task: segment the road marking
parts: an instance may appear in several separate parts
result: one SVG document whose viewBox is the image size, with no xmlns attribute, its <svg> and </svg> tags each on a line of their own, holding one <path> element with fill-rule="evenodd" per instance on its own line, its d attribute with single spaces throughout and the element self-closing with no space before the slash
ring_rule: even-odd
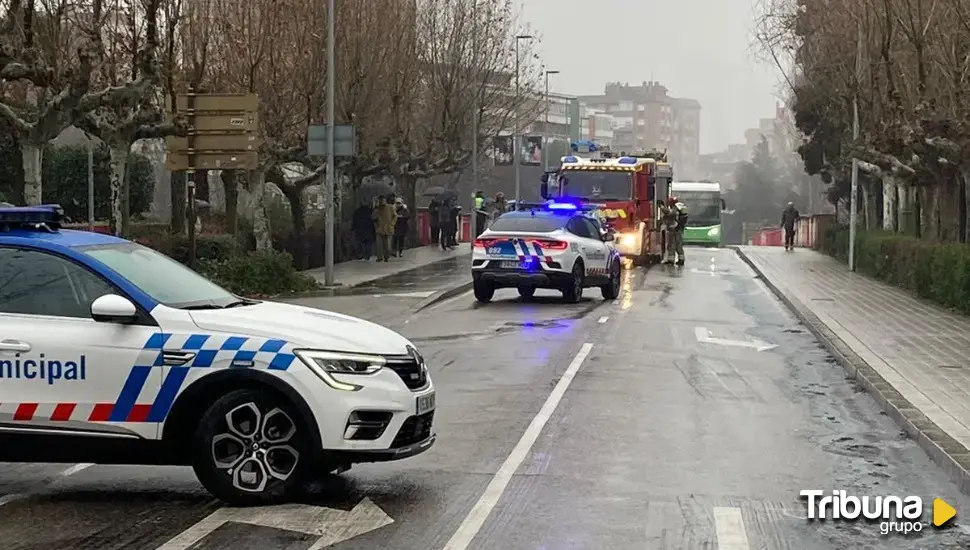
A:
<svg viewBox="0 0 970 550">
<path fill-rule="evenodd" d="M 718 550 L 749 550 L 750 548 L 744 526 L 741 510 L 735 507 L 715 507 L 713 510 L 717 540 L 718 544 Z"/>
<path fill-rule="evenodd" d="M 234 522 L 299 532 L 318 537 L 307 550 L 318 550 L 353 538 L 393 523 L 394 520 L 368 498 L 364 499 L 349 511 L 299 504 L 244 508 L 220 508 L 207 517 L 161 546 L 155 550 L 187 550 L 227 522 Z"/>
<path fill-rule="evenodd" d="M 601 324 L 605 324 L 608 321 L 609 317 L 607 316 L 602 316 L 604 317 L 600 317 L 598 321 L 600 325 Z"/>
<path fill-rule="evenodd" d="M 59 476 L 66 477 L 73 475 L 93 466 L 95 465 L 91 463 L 81 463 L 70 467 L 61 472 Z"/>
<path fill-rule="evenodd" d="M 771 344 L 755 339 L 750 339 L 747 341 L 732 340 L 713 337 L 708 329 L 704 327 L 695 327 L 695 337 L 699 343 L 707 343 L 725 346 L 751 348 L 760 352 L 774 349 L 778 345 Z"/>
<path fill-rule="evenodd" d="M 555 411 L 572 381 L 593 348 L 593 343 L 584 343 L 541 408 L 489 484 L 483 494 L 470 511 L 444 548 L 444 550 L 466 550 L 480 530 L 505 491 L 514 474 L 525 459 L 544 427 Z"/>
</svg>

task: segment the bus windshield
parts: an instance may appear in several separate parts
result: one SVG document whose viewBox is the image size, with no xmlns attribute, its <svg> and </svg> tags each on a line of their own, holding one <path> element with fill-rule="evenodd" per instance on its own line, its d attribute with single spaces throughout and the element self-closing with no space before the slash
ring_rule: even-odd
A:
<svg viewBox="0 0 970 550">
<path fill-rule="evenodd" d="M 596 200 L 630 200 L 633 196 L 633 172 L 605 171 L 581 171 L 567 170 L 562 173 L 561 190 L 563 196 L 574 197 Z"/>
<path fill-rule="evenodd" d="M 680 192 L 674 191 L 680 201 L 688 207 L 688 227 L 702 227 L 720 225 L 721 214 L 720 193 L 717 192 L 685 191 Z"/>
</svg>

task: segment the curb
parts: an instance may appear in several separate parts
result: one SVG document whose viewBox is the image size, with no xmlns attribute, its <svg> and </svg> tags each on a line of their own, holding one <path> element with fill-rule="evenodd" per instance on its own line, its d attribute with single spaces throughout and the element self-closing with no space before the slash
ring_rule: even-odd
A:
<svg viewBox="0 0 970 550">
<path fill-rule="evenodd" d="M 872 395 L 889 417 L 928 454 L 932 461 L 942 468 L 963 494 L 970 495 L 970 451 L 943 430 L 904 397 L 870 365 L 850 348 L 847 344 L 796 298 L 788 296 L 766 277 L 760 267 L 739 248 L 734 247 L 740 259 L 754 270 L 758 277 L 796 316 L 837 360 L 850 376 Z"/>
<path fill-rule="evenodd" d="M 468 281 L 468 282 L 446 289 L 422 301 L 413 311 L 415 314 L 419 312 L 464 293 L 472 289 L 473 285 L 473 281 Z"/>
</svg>

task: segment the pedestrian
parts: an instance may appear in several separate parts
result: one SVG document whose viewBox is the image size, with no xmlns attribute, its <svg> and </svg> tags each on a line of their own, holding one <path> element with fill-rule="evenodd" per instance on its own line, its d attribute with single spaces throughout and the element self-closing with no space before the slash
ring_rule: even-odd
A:
<svg viewBox="0 0 970 550">
<path fill-rule="evenodd" d="M 493 219 L 508 211 L 508 204 L 506 200 L 505 196 L 503 192 L 498 192 L 495 197 L 494 202 L 493 215 Z"/>
<path fill-rule="evenodd" d="M 375 227 L 373 221 L 373 208 L 371 204 L 367 202 L 362 202 L 354 212 L 352 218 L 352 229 L 359 245 L 360 249 L 358 258 L 368 262 L 373 254 L 375 235 Z"/>
<path fill-rule="evenodd" d="M 395 202 L 395 208 L 397 216 L 394 235 L 394 251 L 398 257 L 403 257 L 403 252 L 405 248 L 405 239 L 408 232 L 408 226 L 410 218 L 410 212 L 402 198 L 398 198 Z"/>
<path fill-rule="evenodd" d="M 440 241 L 440 233 L 441 229 L 439 215 L 441 204 L 437 199 L 432 199 L 428 206 L 428 210 L 431 234 L 431 245 L 434 246 L 438 245 Z"/>
<path fill-rule="evenodd" d="M 439 206 L 438 211 L 438 223 L 440 230 L 439 243 L 443 251 L 451 248 L 451 234 L 453 234 L 454 219 L 450 216 L 453 209 L 452 200 L 448 199 L 443 201 Z"/>
<path fill-rule="evenodd" d="M 474 200 L 474 213 L 476 221 L 476 238 L 484 232 L 487 224 L 488 215 L 485 210 L 485 204 L 486 200 L 483 191 L 480 190 L 476 192 Z"/>
<path fill-rule="evenodd" d="M 665 243 L 665 258 L 663 263 L 669 265 L 674 264 L 676 255 L 676 265 L 681 266 L 685 265 L 685 255 L 683 245 L 683 231 L 687 224 L 688 214 L 687 206 L 680 202 L 677 197 L 671 196 L 661 207 L 662 219 L 666 230 Z"/>
<path fill-rule="evenodd" d="M 457 238 L 457 234 L 460 227 L 462 207 L 456 201 L 452 203 L 450 211 L 449 243 L 451 249 L 458 246 Z"/>
<path fill-rule="evenodd" d="M 388 262 L 392 252 L 392 240 L 395 230 L 397 215 L 393 205 L 389 203 L 386 196 L 380 196 L 378 199 L 378 204 L 374 211 L 372 216 L 374 221 L 375 230 L 377 237 L 377 262 L 383 261 Z"/>
<path fill-rule="evenodd" d="M 792 202 L 788 202 L 786 207 L 783 211 L 781 219 L 781 227 L 783 227 L 785 232 L 785 249 L 786 251 L 794 249 L 794 241 L 797 222 L 800 220 L 800 214 Z"/>
</svg>

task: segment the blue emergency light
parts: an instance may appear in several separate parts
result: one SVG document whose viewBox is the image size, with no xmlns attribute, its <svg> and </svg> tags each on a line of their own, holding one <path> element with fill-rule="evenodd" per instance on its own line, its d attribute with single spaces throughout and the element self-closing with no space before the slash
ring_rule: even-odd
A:
<svg viewBox="0 0 970 550">
<path fill-rule="evenodd" d="M 546 206 L 549 210 L 570 211 L 575 211 L 579 208 L 577 205 L 570 203 L 559 203 L 551 201 Z"/>
<path fill-rule="evenodd" d="M 0 226 L 7 230 L 14 228 L 31 228 L 51 230 L 57 230 L 64 221 L 63 209 L 58 205 L 44 205 L 23 207 L 9 206 L 0 206 Z"/>
<path fill-rule="evenodd" d="M 563 158 L 562 163 L 567 164 L 576 163 L 580 162 L 576 156 L 567 156 Z"/>
<path fill-rule="evenodd" d="M 619 164 L 626 165 L 634 165 L 637 163 L 637 159 L 633 157 L 622 157 L 617 160 L 618 165 Z"/>
</svg>

